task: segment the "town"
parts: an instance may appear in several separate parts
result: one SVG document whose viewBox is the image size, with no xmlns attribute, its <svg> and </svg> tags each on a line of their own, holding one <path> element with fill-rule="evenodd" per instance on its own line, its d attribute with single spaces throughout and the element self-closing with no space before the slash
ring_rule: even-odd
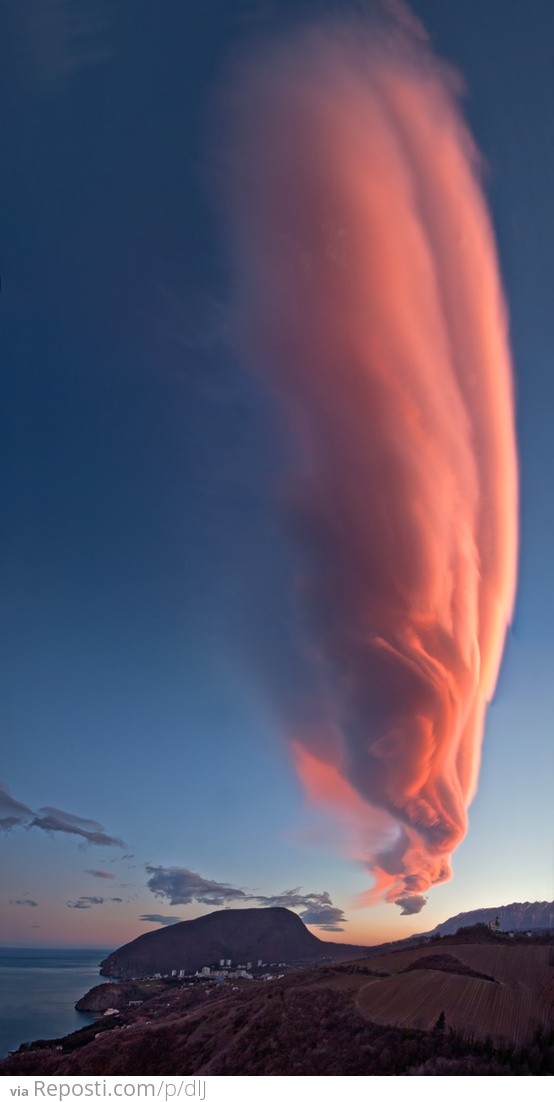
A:
<svg viewBox="0 0 554 1102">
<path fill-rule="evenodd" d="M 240 979 L 250 980 L 257 979 L 266 981 L 281 978 L 287 972 L 291 970 L 291 965 L 285 962 L 278 962 L 266 963 L 260 957 L 255 965 L 250 961 L 243 963 L 234 963 L 231 958 L 221 958 L 217 964 L 205 965 L 193 972 L 175 968 L 169 973 L 164 974 L 157 972 L 145 978 L 155 980 L 187 980 L 188 982 L 200 980 L 218 982 L 225 980 Z"/>
</svg>

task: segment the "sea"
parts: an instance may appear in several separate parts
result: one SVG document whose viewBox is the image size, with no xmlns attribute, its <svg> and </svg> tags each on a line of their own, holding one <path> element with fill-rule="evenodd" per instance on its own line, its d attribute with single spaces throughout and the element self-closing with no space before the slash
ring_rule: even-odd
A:
<svg viewBox="0 0 554 1102">
<path fill-rule="evenodd" d="M 22 1042 L 60 1037 L 93 1021 L 95 1016 L 74 1010 L 74 1003 L 93 986 L 104 981 L 99 976 L 99 965 L 110 950 L 103 949 L 74 949 L 0 948 L 0 1059 L 17 1049 Z"/>
</svg>

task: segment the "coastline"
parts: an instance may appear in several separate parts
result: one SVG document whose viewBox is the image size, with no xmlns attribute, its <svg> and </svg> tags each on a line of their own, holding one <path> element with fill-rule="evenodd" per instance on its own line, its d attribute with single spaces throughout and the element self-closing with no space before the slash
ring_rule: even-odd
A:
<svg viewBox="0 0 554 1102">
<path fill-rule="evenodd" d="M 92 1013 L 75 1011 L 75 1003 L 86 991 L 99 982 L 99 965 L 106 951 L 102 949 L 75 949 L 57 948 L 37 949 L 29 947 L 0 947 L 0 1059 L 17 1050 L 21 1044 L 41 1039 L 47 1040 L 65 1035 L 90 1023 L 95 1018 Z"/>
</svg>

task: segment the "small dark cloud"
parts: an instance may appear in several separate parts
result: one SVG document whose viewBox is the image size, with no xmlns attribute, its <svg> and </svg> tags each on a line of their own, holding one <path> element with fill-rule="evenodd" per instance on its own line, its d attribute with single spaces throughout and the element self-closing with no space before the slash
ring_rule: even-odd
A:
<svg viewBox="0 0 554 1102">
<path fill-rule="evenodd" d="M 331 906 L 323 906 L 319 908 L 312 907 L 299 912 L 300 917 L 306 925 L 315 925 L 324 930 L 331 932 L 340 932 L 343 928 L 343 924 L 347 921 L 344 912 L 339 908 Z"/>
<path fill-rule="evenodd" d="M 98 905 L 103 905 L 105 902 L 105 898 L 97 896 L 81 896 L 77 901 L 67 901 L 66 906 L 73 909 L 88 909 L 93 906 Z"/>
<path fill-rule="evenodd" d="M 157 898 L 167 898 L 171 905 L 187 904 L 197 902 L 213 906 L 222 906 L 231 902 L 239 900 L 243 901 L 251 898 L 242 889 L 236 888 L 229 884 L 206 879 L 186 868 L 173 867 L 165 868 L 158 866 L 146 866 L 146 870 L 149 875 L 147 883 L 149 888 Z"/>
<path fill-rule="evenodd" d="M 79 899 L 68 899 L 65 907 L 72 907 L 76 910 L 88 910 L 89 907 L 98 907 L 107 902 L 104 896 L 79 896 Z"/>
<path fill-rule="evenodd" d="M 65 906 L 75 909 L 88 909 L 93 906 L 106 904 L 111 902 L 122 903 L 123 899 L 119 897 L 82 896 L 74 901 L 67 901 Z"/>
<path fill-rule="evenodd" d="M 176 924 L 182 921 L 180 918 L 164 915 L 156 914 L 146 914 L 138 916 L 140 921 L 159 924 L 166 926 Z"/>
<path fill-rule="evenodd" d="M 425 905 L 427 901 L 427 898 L 421 895 L 415 894 L 404 894 L 394 901 L 396 905 L 401 908 L 401 915 L 411 915 L 419 913 Z"/>
<path fill-rule="evenodd" d="M 116 878 L 116 874 L 107 871 L 92 869 L 83 870 L 94 877 L 107 880 Z"/>
<path fill-rule="evenodd" d="M 37 902 L 32 899 L 28 898 L 21 898 L 23 899 L 10 900 L 10 903 L 20 906 L 29 906 L 34 908 L 40 906 Z"/>
</svg>

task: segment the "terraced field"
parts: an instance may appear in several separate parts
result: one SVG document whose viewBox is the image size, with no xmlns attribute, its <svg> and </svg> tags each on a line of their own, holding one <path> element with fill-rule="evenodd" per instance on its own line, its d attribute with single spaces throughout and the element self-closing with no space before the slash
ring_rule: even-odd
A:
<svg viewBox="0 0 554 1102">
<path fill-rule="evenodd" d="M 529 1039 L 537 1028 L 552 1025 L 554 970 L 548 963 L 552 950 L 548 946 L 455 944 L 448 946 L 448 952 L 470 967 L 493 976 L 496 982 L 441 971 L 419 970 L 406 973 L 404 969 L 415 961 L 437 953 L 437 945 L 392 953 L 379 958 L 379 967 L 392 973 L 389 977 L 376 979 L 360 976 L 355 996 L 356 1005 L 368 1019 L 387 1025 L 432 1029 L 443 1010 L 446 1018 L 446 1025 L 471 1035 L 522 1044 Z"/>
</svg>

